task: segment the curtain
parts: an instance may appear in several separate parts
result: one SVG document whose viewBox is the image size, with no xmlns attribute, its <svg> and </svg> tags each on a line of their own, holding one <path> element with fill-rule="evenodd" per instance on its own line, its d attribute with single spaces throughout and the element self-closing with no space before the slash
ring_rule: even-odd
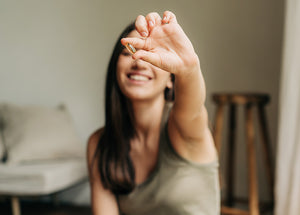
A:
<svg viewBox="0 0 300 215">
<path fill-rule="evenodd" d="M 285 15 L 285 23 L 283 47 L 283 55 L 281 81 L 280 92 L 279 121 L 279 129 L 277 153 L 276 172 L 275 197 L 275 215 L 300 215 L 300 0 L 286 0 Z"/>
</svg>

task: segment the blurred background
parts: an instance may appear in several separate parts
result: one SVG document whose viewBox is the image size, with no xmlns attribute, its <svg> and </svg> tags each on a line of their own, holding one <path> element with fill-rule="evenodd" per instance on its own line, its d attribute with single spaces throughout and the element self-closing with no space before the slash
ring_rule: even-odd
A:
<svg viewBox="0 0 300 215">
<path fill-rule="evenodd" d="M 276 148 L 278 119 L 278 104 L 281 64 L 284 15 L 284 0 L 263 1 L 259 0 L 245 1 L 229 0 L 225 1 L 207 0 L 188 0 L 184 1 L 158 0 L 147 1 L 137 0 L 127 1 L 105 0 L 62 0 L 43 1 L 33 0 L 20 1 L 10 0 L 0 0 L 0 101 L 10 102 L 22 105 L 31 104 L 50 106 L 55 106 L 61 103 L 66 104 L 70 111 L 83 144 L 86 144 L 88 136 L 96 129 L 104 125 L 104 88 L 106 69 L 115 42 L 123 28 L 140 14 L 145 15 L 150 12 L 155 11 L 162 15 L 163 11 L 170 10 L 176 14 L 179 23 L 191 40 L 200 59 L 202 71 L 206 81 L 207 93 L 207 105 L 211 124 L 213 124 L 215 113 L 215 106 L 210 98 L 213 92 L 261 92 L 268 93 L 271 97 L 271 102 L 267 107 L 267 116 L 274 157 Z M 67 202 L 82 205 L 90 205 L 90 195 L 87 182 L 61 194 L 60 198 Z M 239 160 L 237 173 L 239 178 L 236 182 L 236 196 L 247 197 L 247 186 L 245 182 L 247 175 L 245 167 L 246 159 L 244 146 L 239 145 L 237 155 Z M 264 183 L 264 170 L 259 169 L 260 181 L 260 199 L 268 199 Z M 238 129 L 238 143 L 243 141 L 244 127 Z"/>
</svg>

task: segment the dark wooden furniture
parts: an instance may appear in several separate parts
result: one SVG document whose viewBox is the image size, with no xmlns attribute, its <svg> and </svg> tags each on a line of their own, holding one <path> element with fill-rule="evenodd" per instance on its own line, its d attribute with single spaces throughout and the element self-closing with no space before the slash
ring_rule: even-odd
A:
<svg viewBox="0 0 300 215">
<path fill-rule="evenodd" d="M 225 200 L 222 204 L 221 210 L 222 214 L 249 215 L 258 215 L 262 212 L 259 206 L 258 182 L 257 175 L 257 166 L 256 162 L 257 160 L 254 139 L 255 135 L 254 122 L 254 108 L 257 107 L 258 122 L 261 135 L 261 141 L 263 149 L 264 160 L 268 178 L 268 182 L 270 193 L 271 202 L 268 209 L 273 209 L 273 192 L 274 178 L 271 154 L 270 142 L 265 111 L 265 106 L 269 103 L 270 99 L 269 95 L 256 93 L 216 93 L 212 95 L 214 103 L 217 105 L 213 134 L 217 150 L 220 156 L 223 126 L 224 122 L 225 106 L 228 106 L 228 110 L 229 114 L 228 119 L 228 131 L 227 148 L 228 152 L 226 156 L 226 171 L 227 175 L 226 182 L 227 192 L 226 190 Z M 234 163 L 238 162 L 235 158 L 235 141 L 237 121 L 237 106 L 243 106 L 245 113 L 246 142 L 248 165 L 248 182 L 249 192 L 247 201 L 248 203 L 248 210 L 242 210 L 234 207 L 237 200 L 234 195 Z"/>
</svg>

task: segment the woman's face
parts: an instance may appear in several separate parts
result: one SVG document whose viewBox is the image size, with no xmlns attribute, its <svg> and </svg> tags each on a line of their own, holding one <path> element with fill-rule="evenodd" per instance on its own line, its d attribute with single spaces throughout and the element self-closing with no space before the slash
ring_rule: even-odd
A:
<svg viewBox="0 0 300 215">
<path fill-rule="evenodd" d="M 170 73 L 160 69 L 144 61 L 140 60 L 134 60 L 128 50 L 125 47 L 119 57 L 117 64 L 117 80 L 120 88 L 123 94 L 132 101 L 137 100 L 147 100 L 156 98 L 162 96 L 163 99 L 165 87 L 171 88 L 173 84 L 170 77 Z M 127 37 L 140 37 L 138 33 L 134 29 Z"/>
</svg>

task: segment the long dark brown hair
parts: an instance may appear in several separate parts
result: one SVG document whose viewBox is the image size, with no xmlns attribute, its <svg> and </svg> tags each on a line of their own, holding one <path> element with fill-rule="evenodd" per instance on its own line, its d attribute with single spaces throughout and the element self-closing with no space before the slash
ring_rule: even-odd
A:
<svg viewBox="0 0 300 215">
<path fill-rule="evenodd" d="M 98 161 L 98 168 L 103 186 L 106 188 L 111 190 L 115 195 L 131 193 L 135 186 L 135 173 L 133 165 L 129 155 L 130 149 L 130 140 L 134 137 L 136 133 L 133 121 L 133 114 L 129 100 L 124 96 L 119 87 L 117 80 L 117 63 L 120 55 L 124 48 L 120 41 L 123 38 L 127 36 L 135 29 L 134 23 L 132 23 L 126 27 L 119 37 L 114 47 L 107 71 L 105 97 L 105 126 L 98 144 L 95 155 Z M 173 90 L 167 89 L 166 87 L 165 94 L 166 100 L 174 100 L 174 95 Z M 174 81 L 174 76 L 172 76 L 172 81 Z"/>
</svg>

